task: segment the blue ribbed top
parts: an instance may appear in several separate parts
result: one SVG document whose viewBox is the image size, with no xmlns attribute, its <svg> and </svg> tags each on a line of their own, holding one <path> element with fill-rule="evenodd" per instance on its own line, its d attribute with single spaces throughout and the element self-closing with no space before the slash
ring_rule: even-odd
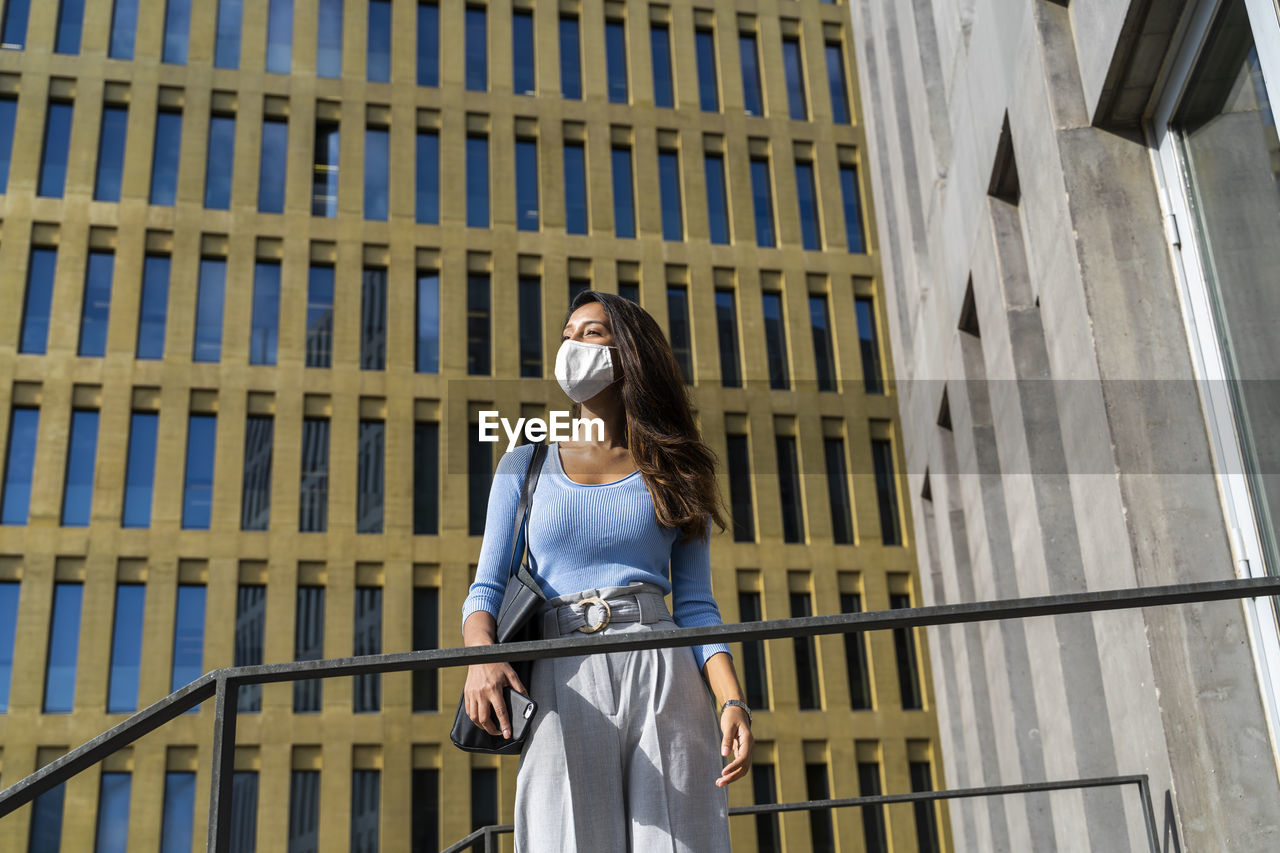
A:
<svg viewBox="0 0 1280 853">
<path fill-rule="evenodd" d="M 587 485 L 574 482 L 562 470 L 557 443 L 549 443 L 532 501 L 528 524 L 530 566 L 547 599 L 583 590 L 641 582 L 654 583 L 672 596 L 672 615 L 679 628 L 721 624 L 720 612 L 711 592 L 709 535 L 678 545 L 679 530 L 659 525 L 650 494 L 639 471 L 611 483 Z M 475 577 L 462 609 L 463 622 L 475 610 L 486 610 L 496 618 L 507 583 L 515 514 L 534 444 L 524 444 L 504 454 L 497 465 L 489 495 L 485 531 Z M 730 651 L 724 642 L 692 646 L 699 669 L 712 654 Z"/>
</svg>

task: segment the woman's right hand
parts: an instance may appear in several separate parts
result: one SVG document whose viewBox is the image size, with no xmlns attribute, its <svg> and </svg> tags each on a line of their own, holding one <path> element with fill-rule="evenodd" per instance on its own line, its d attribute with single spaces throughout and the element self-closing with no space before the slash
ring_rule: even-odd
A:
<svg viewBox="0 0 1280 853">
<path fill-rule="evenodd" d="M 469 718 L 490 735 L 511 739 L 511 725 L 503 692 L 504 687 L 511 686 L 515 691 L 527 695 L 527 691 L 510 665 L 503 663 L 469 665 L 464 691 L 464 707 Z"/>
</svg>

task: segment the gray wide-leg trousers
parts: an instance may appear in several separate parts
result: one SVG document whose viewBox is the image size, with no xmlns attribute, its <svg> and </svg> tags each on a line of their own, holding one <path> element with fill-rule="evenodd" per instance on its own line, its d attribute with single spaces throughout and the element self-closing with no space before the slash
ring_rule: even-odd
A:
<svg viewBox="0 0 1280 853">
<path fill-rule="evenodd" d="M 712 700 L 689 646 L 540 660 L 533 665 L 528 687 L 538 707 L 519 763 L 515 809 L 515 853 L 559 853 L 563 851 L 717 853 L 730 850 L 726 789 L 715 785 L 724 763 L 720 755 L 721 735 Z M 649 583 L 571 593 L 551 600 L 543 608 L 543 637 L 598 635 L 676 628 L 659 588 Z M 636 599 L 616 604 L 612 622 L 592 635 L 564 628 L 582 622 L 583 609 L 563 606 L 592 596 L 608 599 L 641 593 Z M 588 624 L 600 622 L 601 609 L 592 604 Z"/>
</svg>

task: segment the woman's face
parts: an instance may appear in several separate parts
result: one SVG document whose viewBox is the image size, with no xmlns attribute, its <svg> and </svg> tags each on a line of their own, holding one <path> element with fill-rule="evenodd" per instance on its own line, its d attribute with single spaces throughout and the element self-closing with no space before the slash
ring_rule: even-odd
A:
<svg viewBox="0 0 1280 853">
<path fill-rule="evenodd" d="M 589 302 L 574 311 L 564 328 L 562 340 L 573 340 L 593 344 L 609 346 L 613 345 L 613 337 L 604 308 L 599 302 Z"/>
</svg>

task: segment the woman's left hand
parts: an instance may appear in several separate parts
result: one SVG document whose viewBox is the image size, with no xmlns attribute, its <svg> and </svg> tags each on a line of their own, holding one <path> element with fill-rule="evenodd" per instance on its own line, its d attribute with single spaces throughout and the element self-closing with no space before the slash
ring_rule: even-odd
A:
<svg viewBox="0 0 1280 853">
<path fill-rule="evenodd" d="M 723 709 L 720 720 L 723 735 L 721 755 L 727 757 L 731 754 L 735 757 L 722 770 L 720 778 L 716 780 L 716 785 L 722 787 L 744 777 L 750 767 L 750 759 L 754 742 L 747 713 L 740 707 L 731 705 Z"/>
</svg>

